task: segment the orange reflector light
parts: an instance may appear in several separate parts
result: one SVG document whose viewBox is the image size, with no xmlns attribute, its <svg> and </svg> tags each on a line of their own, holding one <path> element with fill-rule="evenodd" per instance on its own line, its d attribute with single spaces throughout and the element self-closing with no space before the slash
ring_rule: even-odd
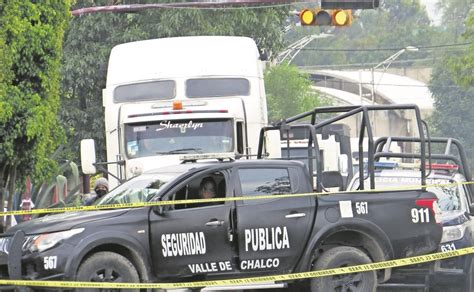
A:
<svg viewBox="0 0 474 292">
<path fill-rule="evenodd" d="M 314 20 L 314 15 L 312 11 L 307 9 L 305 9 L 301 11 L 300 16 L 300 20 L 302 25 L 309 25 L 313 24 Z"/>
<path fill-rule="evenodd" d="M 182 110 L 183 108 L 182 101 L 173 101 L 173 110 Z"/>
</svg>

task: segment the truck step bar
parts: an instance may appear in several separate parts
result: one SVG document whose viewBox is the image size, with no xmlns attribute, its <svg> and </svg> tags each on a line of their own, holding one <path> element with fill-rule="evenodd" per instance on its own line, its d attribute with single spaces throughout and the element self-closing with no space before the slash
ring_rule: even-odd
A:
<svg viewBox="0 0 474 292">
<path fill-rule="evenodd" d="M 226 291 L 232 290 L 230 291 L 240 290 L 261 289 L 266 289 L 283 288 L 287 288 L 287 284 L 286 283 L 264 282 L 263 283 L 257 284 L 242 285 L 230 286 L 222 286 L 208 287 L 201 290 L 202 291 Z"/>
<path fill-rule="evenodd" d="M 406 283 L 408 284 L 400 283 L 384 283 L 382 284 L 378 284 L 377 287 L 380 288 L 397 288 L 404 289 L 402 288 L 409 289 L 423 289 L 427 286 L 426 285 L 421 283 L 417 284 L 412 284 Z"/>
</svg>

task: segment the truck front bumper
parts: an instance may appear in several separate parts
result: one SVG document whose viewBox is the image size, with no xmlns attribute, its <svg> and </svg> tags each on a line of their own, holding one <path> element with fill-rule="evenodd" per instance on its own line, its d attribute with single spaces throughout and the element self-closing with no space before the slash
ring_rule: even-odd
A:
<svg viewBox="0 0 474 292">
<path fill-rule="evenodd" d="M 8 253 L 0 252 L 0 279 L 21 280 L 55 280 L 64 279 L 64 274 L 61 270 L 52 271 L 48 273 L 44 273 L 44 270 L 37 268 L 40 266 L 43 255 L 23 255 L 23 245 L 25 241 L 25 234 L 21 231 L 17 231 L 10 241 Z M 4 290 L 6 286 L 0 287 L 0 290 Z"/>
</svg>

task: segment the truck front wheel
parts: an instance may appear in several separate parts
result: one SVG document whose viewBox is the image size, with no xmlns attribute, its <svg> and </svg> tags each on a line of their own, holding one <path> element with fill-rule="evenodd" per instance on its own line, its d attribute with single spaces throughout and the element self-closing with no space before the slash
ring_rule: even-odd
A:
<svg viewBox="0 0 474 292">
<path fill-rule="evenodd" d="M 362 292 L 376 291 L 377 278 L 375 271 L 368 271 L 368 272 L 348 274 L 321 277 L 312 279 L 310 283 L 311 290 L 312 292 L 321 291 L 341 291 Z M 316 261 L 313 267 L 313 270 L 319 270 L 351 266 L 371 263 L 371 260 L 365 253 L 358 249 L 353 247 L 335 247 L 323 252 Z"/>
<path fill-rule="evenodd" d="M 138 273 L 136 269 L 128 259 L 116 253 L 103 251 L 105 252 L 98 252 L 87 258 L 80 266 L 76 277 L 77 281 L 92 282 L 123 282 L 136 283 L 140 282 Z M 118 289 L 82 289 L 78 291 L 118 291 Z M 139 291 L 137 290 L 132 290 L 128 289 L 122 291 Z"/>
</svg>

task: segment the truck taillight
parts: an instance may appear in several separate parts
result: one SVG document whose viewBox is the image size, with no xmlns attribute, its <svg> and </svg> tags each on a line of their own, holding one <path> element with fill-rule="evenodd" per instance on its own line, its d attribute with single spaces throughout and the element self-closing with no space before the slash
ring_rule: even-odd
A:
<svg viewBox="0 0 474 292">
<path fill-rule="evenodd" d="M 420 207 L 423 207 L 431 209 L 434 215 L 434 216 L 436 223 L 441 223 L 441 210 L 437 201 L 437 199 L 420 199 L 415 201 L 416 205 Z"/>
<path fill-rule="evenodd" d="M 450 164 L 443 164 L 433 163 L 431 164 L 427 163 L 426 166 L 426 168 L 430 168 L 434 170 L 450 170 L 455 171 L 459 169 L 459 167 L 458 165 Z"/>
</svg>

